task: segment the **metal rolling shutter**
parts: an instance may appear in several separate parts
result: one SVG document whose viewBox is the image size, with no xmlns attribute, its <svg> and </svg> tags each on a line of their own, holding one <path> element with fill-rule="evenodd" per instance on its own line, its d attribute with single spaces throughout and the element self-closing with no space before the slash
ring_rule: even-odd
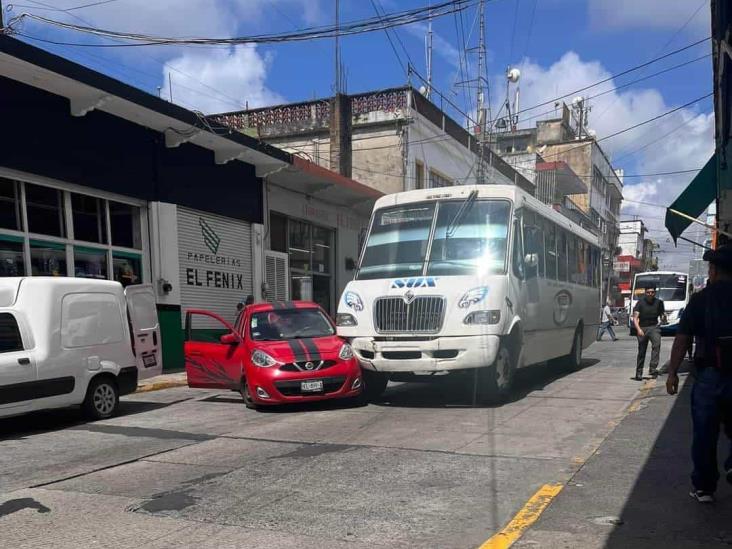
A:
<svg viewBox="0 0 732 549">
<path fill-rule="evenodd" d="M 266 250 L 265 255 L 265 281 L 268 286 L 268 291 L 265 297 L 266 301 L 285 301 L 289 300 L 288 284 L 289 271 L 288 260 L 288 254 Z"/>
<path fill-rule="evenodd" d="M 180 274 L 181 304 L 183 311 L 194 308 L 207 310 L 218 314 L 228 321 L 233 322 L 236 315 L 236 305 L 248 295 L 253 294 L 253 283 L 252 240 L 250 223 L 185 208 L 178 207 L 177 213 Z"/>
</svg>

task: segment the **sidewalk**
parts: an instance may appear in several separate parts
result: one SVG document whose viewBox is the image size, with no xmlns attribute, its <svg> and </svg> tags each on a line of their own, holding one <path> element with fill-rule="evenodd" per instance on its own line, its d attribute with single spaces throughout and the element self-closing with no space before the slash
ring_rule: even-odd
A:
<svg viewBox="0 0 732 549">
<path fill-rule="evenodd" d="M 185 371 L 169 373 L 149 378 L 138 382 L 137 393 L 144 392 L 153 391 L 175 387 L 187 386 L 187 378 Z"/>
<path fill-rule="evenodd" d="M 720 481 L 714 505 L 700 505 L 689 496 L 690 450 L 691 427 L 690 406 L 691 379 L 686 373 L 682 378 L 683 388 L 677 397 L 669 397 L 665 391 L 665 376 L 661 376 L 642 400 L 630 412 L 545 511 L 539 519 L 513 547 L 609 549 L 676 547 L 681 549 L 732 546 L 732 486 Z M 723 434 L 720 440 L 720 457 L 729 450 L 729 444 Z"/>
</svg>

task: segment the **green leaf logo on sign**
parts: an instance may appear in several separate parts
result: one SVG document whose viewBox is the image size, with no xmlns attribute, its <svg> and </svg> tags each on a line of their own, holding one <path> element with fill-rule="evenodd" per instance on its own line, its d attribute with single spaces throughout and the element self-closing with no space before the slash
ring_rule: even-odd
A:
<svg viewBox="0 0 732 549">
<path fill-rule="evenodd" d="M 219 236 L 215 232 L 206 222 L 203 218 L 199 218 L 199 225 L 200 225 L 204 242 L 212 254 L 216 254 L 218 250 L 221 240 Z"/>
</svg>

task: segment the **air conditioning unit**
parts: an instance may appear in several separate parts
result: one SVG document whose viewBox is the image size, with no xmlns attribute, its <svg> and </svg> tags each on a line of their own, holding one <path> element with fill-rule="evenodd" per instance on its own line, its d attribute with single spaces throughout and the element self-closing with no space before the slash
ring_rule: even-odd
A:
<svg viewBox="0 0 732 549">
<path fill-rule="evenodd" d="M 265 249 L 265 274 L 264 279 L 266 287 L 263 297 L 266 301 L 289 301 L 289 261 L 288 254 Z"/>
</svg>

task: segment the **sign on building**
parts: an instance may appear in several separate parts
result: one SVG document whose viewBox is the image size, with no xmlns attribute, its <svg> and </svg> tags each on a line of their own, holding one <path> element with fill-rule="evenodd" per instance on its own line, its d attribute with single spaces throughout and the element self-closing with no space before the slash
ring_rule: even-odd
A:
<svg viewBox="0 0 732 549">
<path fill-rule="evenodd" d="M 630 270 L 630 262 L 626 261 L 614 261 L 613 264 L 613 270 L 617 272 L 629 272 Z"/>
<path fill-rule="evenodd" d="M 236 315 L 236 304 L 253 293 L 251 226 L 246 222 L 178 207 L 177 215 L 181 297 L 181 306 L 184 312 L 191 308 L 203 309 L 217 313 L 228 321 L 233 321 Z"/>
</svg>

